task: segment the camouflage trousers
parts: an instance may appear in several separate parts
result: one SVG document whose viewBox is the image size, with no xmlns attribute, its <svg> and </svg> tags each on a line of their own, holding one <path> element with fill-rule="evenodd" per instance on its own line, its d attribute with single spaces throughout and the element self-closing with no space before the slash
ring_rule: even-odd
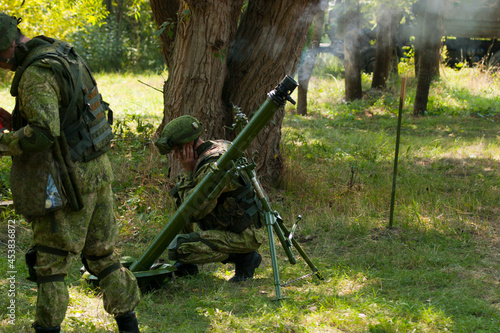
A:
<svg viewBox="0 0 500 333">
<path fill-rule="evenodd" d="M 83 195 L 84 207 L 81 211 L 76 212 L 67 207 L 42 217 L 31 218 L 35 247 L 27 255 L 27 263 L 30 267 L 28 257 L 31 252 L 32 269 L 36 272 L 38 288 L 35 320 L 38 325 L 44 327 L 52 327 L 59 326 L 64 319 L 69 299 L 69 295 L 64 280 L 74 256 L 80 254 L 85 259 L 88 269 L 95 275 L 99 277 L 99 285 L 102 291 L 104 308 L 109 313 L 116 316 L 125 314 L 133 310 L 140 301 L 140 292 L 134 275 L 127 269 L 121 267 L 118 256 L 113 251 L 118 235 L 118 230 L 113 209 L 112 186 L 108 185 L 96 192 Z"/>
<path fill-rule="evenodd" d="M 215 262 L 222 262 L 228 260 L 229 254 L 238 253 L 247 253 L 255 251 L 262 245 L 265 237 L 264 228 L 258 228 L 250 227 L 240 233 L 218 230 L 207 230 L 177 235 L 168 247 L 168 256 L 170 260 L 174 260 L 183 263 L 199 264 Z"/>
</svg>

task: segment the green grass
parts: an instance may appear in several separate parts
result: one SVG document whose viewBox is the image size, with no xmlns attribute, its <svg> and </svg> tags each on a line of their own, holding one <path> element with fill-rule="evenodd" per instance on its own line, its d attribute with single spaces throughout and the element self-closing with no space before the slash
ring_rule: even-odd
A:
<svg viewBox="0 0 500 333">
<path fill-rule="evenodd" d="M 399 96 L 399 80 L 390 81 L 388 90 L 379 92 L 369 91 L 370 76 L 363 76 L 364 100 L 345 104 L 342 79 L 335 78 L 336 69 L 318 70 L 309 87 L 309 115 L 294 116 L 294 107 L 289 107 L 283 123 L 282 153 L 286 163 L 280 187 L 267 189 L 270 201 L 289 227 L 301 215 L 296 237 L 325 279 L 309 277 L 283 287 L 284 301 L 275 302 L 275 289 L 268 244 L 262 247 L 263 261 L 253 281 L 234 286 L 226 282 L 233 274 L 231 265 L 211 264 L 202 266 L 199 276 L 166 281 L 162 289 L 144 295 L 137 309 L 141 330 L 147 332 L 500 332 L 500 141 L 500 79 L 495 73 L 483 73 L 478 69 L 444 70 L 441 79 L 432 85 L 427 116 L 415 118 L 411 115 L 416 83 L 409 66 L 403 63 L 399 70 L 409 79 L 402 122 L 393 228 L 388 229 Z M 138 82 L 143 81 L 161 90 L 163 78 L 153 75 L 97 75 L 101 91 L 115 112 L 117 137 L 110 155 L 115 167 L 115 206 L 121 233 L 119 250 L 123 255 L 140 256 L 175 211 L 167 192 L 173 181 L 166 178 L 166 160 L 159 156 L 149 140 L 161 120 L 163 99 L 160 93 Z M 10 210 L 2 210 L 0 272 L 7 272 L 7 219 L 16 219 L 17 271 L 16 326 L 9 325 L 6 312 L 8 297 L 0 297 L 0 326 L 4 332 L 27 332 L 34 316 L 36 286 L 25 280 L 24 253 L 29 247 L 30 226 Z M 77 259 L 69 279 L 71 302 L 62 329 L 68 332 L 116 332 L 114 320 L 103 311 L 101 299 L 79 279 Z M 295 279 L 310 272 L 302 259 L 290 266 L 278 241 L 277 251 L 282 282 Z M 0 160 L 0 195 L 9 200 L 8 180 L 9 158 Z M 0 95 L 4 108 L 13 106 L 7 88 L 0 88 Z M 7 276 L 0 276 L 0 296 L 8 293 Z M 319 59 L 327 65 L 331 59 Z"/>
</svg>

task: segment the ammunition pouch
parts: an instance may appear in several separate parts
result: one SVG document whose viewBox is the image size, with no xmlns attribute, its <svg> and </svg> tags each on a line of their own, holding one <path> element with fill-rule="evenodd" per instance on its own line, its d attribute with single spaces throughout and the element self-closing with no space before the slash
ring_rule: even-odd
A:
<svg viewBox="0 0 500 333">
<path fill-rule="evenodd" d="M 230 181 L 240 185 L 236 190 L 222 193 L 217 199 L 217 204 L 213 211 L 198 221 L 195 221 L 202 230 L 225 230 L 237 233 L 241 233 L 249 227 L 253 225 L 258 229 L 262 226 L 260 214 L 262 209 L 262 205 L 255 191 L 252 183 L 246 173 L 242 173 L 238 176 L 236 176 Z M 194 174 L 200 168 L 214 159 L 219 157 L 227 151 L 231 144 L 231 142 L 223 140 L 214 140 L 211 147 L 198 157 L 198 161 L 194 169 Z M 171 193 L 175 198 L 176 189 L 174 188 Z"/>
<path fill-rule="evenodd" d="M 262 204 L 258 198 L 253 186 L 249 181 L 247 182 L 244 177 L 240 177 L 246 185 L 232 191 L 222 193 L 218 198 L 216 208 L 210 213 L 197 223 L 202 230 L 227 230 L 236 233 L 241 233 L 252 225 L 256 228 L 262 227 L 261 216 Z"/>
<path fill-rule="evenodd" d="M 27 279 L 30 281 L 35 282 L 37 281 L 37 275 L 35 269 L 34 271 L 34 267 L 36 264 L 36 256 L 37 252 L 36 247 L 33 247 L 28 250 L 25 255 L 25 259 L 26 265 L 28 269 L 28 273 L 29 275 Z"/>
<path fill-rule="evenodd" d="M 111 126 L 106 117 L 107 112 L 111 122 L 112 112 L 108 104 L 103 101 L 95 86 L 89 93 L 84 96 L 86 107 L 79 121 L 68 126 L 63 129 L 68 143 L 72 161 L 89 161 L 103 154 L 110 149 L 110 143 L 113 137 Z"/>
<path fill-rule="evenodd" d="M 55 161 L 51 150 L 18 155 L 14 157 L 13 155 L 10 182 L 12 194 L 14 201 L 14 206 L 17 214 L 21 214 L 26 217 L 43 216 L 52 211 L 62 208 L 68 202 L 65 189 L 61 180 L 61 170 L 62 164 Z M 26 175 L 36 175 L 36 177 L 30 177 L 27 182 Z"/>
<path fill-rule="evenodd" d="M 38 284 L 46 283 L 51 282 L 64 282 L 65 276 L 67 275 L 59 274 L 61 275 L 42 276 L 38 276 L 34 268 L 36 264 L 37 258 L 37 253 L 40 252 L 48 253 L 54 255 L 66 257 L 70 252 L 46 246 L 39 245 L 35 245 L 26 252 L 25 257 L 25 261 L 28 268 L 29 275 L 27 279 Z"/>
</svg>

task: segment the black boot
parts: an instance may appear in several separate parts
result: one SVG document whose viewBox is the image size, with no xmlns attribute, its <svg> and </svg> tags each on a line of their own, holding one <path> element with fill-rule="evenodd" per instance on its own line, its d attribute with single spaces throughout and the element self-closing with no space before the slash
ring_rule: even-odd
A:
<svg viewBox="0 0 500 333">
<path fill-rule="evenodd" d="M 35 330 L 36 333 L 40 332 L 43 333 L 59 333 L 60 331 L 60 326 L 47 328 L 39 326 L 37 325 L 39 324 L 34 323 L 32 326 Z"/>
<path fill-rule="evenodd" d="M 124 315 L 117 317 L 115 317 L 118 327 L 120 333 L 140 333 L 136 316 L 135 311 L 132 311 Z"/>
<path fill-rule="evenodd" d="M 261 255 L 255 251 L 250 253 L 238 254 L 231 254 L 227 261 L 235 263 L 235 275 L 228 282 L 240 282 L 248 280 L 253 278 L 254 273 L 255 269 L 259 267 L 262 260 Z"/>
<path fill-rule="evenodd" d="M 199 270 L 197 265 L 195 264 L 186 264 L 178 262 L 177 262 L 173 265 L 178 269 L 174 272 L 176 277 L 182 277 L 187 275 L 194 276 L 198 274 Z"/>
</svg>

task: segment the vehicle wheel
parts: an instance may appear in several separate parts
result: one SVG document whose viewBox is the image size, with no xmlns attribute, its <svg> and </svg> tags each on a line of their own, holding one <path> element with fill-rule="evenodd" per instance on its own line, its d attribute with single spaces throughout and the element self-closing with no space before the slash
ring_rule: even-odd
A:
<svg viewBox="0 0 500 333">
<path fill-rule="evenodd" d="M 497 51 L 491 56 L 488 63 L 488 67 L 491 69 L 493 69 L 493 68 L 497 70 L 500 68 L 500 51 Z"/>
</svg>

